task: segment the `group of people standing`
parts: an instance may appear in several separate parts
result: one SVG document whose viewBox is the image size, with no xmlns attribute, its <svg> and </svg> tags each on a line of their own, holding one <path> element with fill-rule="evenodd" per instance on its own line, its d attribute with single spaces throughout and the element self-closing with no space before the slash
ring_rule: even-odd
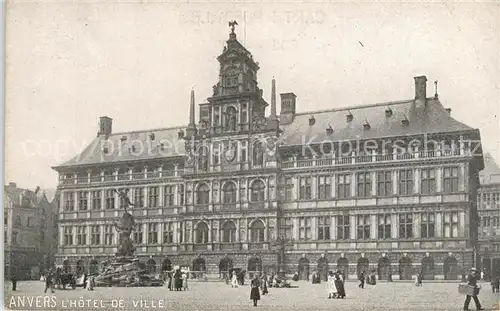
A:
<svg viewBox="0 0 500 311">
<path fill-rule="evenodd" d="M 344 299 L 346 296 L 344 283 L 345 283 L 344 277 L 340 271 L 336 270 L 337 271 L 330 271 L 327 279 L 328 295 L 328 299 Z"/>
<path fill-rule="evenodd" d="M 182 272 L 180 268 L 175 268 L 175 269 L 171 271 L 167 271 L 166 275 L 168 280 L 168 287 L 170 291 L 184 291 L 188 290 L 188 279 L 187 274 L 186 272 Z"/>
</svg>

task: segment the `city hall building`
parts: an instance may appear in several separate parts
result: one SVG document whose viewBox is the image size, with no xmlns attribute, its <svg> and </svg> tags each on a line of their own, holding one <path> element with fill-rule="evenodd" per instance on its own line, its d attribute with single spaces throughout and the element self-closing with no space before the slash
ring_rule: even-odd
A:
<svg viewBox="0 0 500 311">
<path fill-rule="evenodd" d="M 455 120 L 440 102 L 437 95 L 427 97 L 426 76 L 414 77 L 415 93 L 410 99 L 349 108 L 297 113 L 297 106 L 314 104 L 301 103 L 293 92 L 280 93 L 280 114 L 274 78 L 269 103 L 265 100 L 257 78 L 259 64 L 239 41 L 232 29 L 226 45 L 217 59 L 220 65 L 219 78 L 210 97 L 196 108 L 193 90 L 186 110 L 190 115 L 186 126 L 113 133 L 111 117 L 101 117 L 97 138 L 75 158 L 54 168 L 59 174 L 59 188 L 61 192 L 59 244 L 57 262 L 69 270 L 84 271 L 95 269 L 99 261 L 115 256 L 118 237 L 114 225 L 127 208 L 138 223 L 132 235 L 139 260 L 151 271 L 169 269 L 174 265 L 189 266 L 192 270 L 217 275 L 231 267 L 252 271 L 297 273 L 304 280 L 316 269 L 323 275 L 329 270 L 340 268 L 348 278 L 356 278 L 361 271 L 376 271 L 380 279 L 409 279 L 421 270 L 425 279 L 458 279 L 464 269 L 475 265 L 478 234 L 477 189 L 479 185 L 479 172 L 483 167 L 479 131 Z M 130 207 L 117 191 L 127 194 L 134 206 Z"/>
</svg>

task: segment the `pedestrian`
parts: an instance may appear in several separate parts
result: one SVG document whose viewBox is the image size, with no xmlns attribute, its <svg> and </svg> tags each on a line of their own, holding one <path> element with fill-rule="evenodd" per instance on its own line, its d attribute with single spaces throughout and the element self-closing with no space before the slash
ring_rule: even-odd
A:
<svg viewBox="0 0 500 311">
<path fill-rule="evenodd" d="M 17 289 L 17 278 L 15 274 L 13 274 L 11 278 L 12 286 L 12 291 L 16 291 Z"/>
<path fill-rule="evenodd" d="M 261 278 L 262 290 L 262 295 L 268 294 L 268 279 L 266 274 L 265 272 Z"/>
<path fill-rule="evenodd" d="M 481 277 L 480 275 L 481 280 L 485 280 L 485 275 L 484 268 L 481 272 Z"/>
<path fill-rule="evenodd" d="M 336 298 L 337 294 L 337 289 L 335 285 L 335 279 L 333 271 L 329 271 L 329 274 L 327 280 L 328 298 L 329 299 L 331 299 Z"/>
<path fill-rule="evenodd" d="M 344 280 L 341 273 L 338 271 L 333 275 L 335 275 L 335 279 L 334 283 L 337 290 L 338 295 L 337 296 L 338 299 L 344 299 L 346 296 L 344 282 Z"/>
<path fill-rule="evenodd" d="M 239 284 L 237 275 L 235 271 L 233 271 L 231 282 L 232 289 L 233 288 L 238 288 Z"/>
<path fill-rule="evenodd" d="M 182 273 L 182 288 L 184 291 L 188 290 L 188 282 L 187 275 L 184 271 L 184 273 Z"/>
<path fill-rule="evenodd" d="M 54 292 L 54 285 L 53 278 L 54 276 L 52 271 L 50 271 L 46 274 L 45 279 L 45 288 L 44 293 L 46 293 L 49 288 L 53 294 Z"/>
<path fill-rule="evenodd" d="M 479 280 L 480 276 L 476 268 L 471 268 L 471 273 L 468 275 L 467 280 L 467 284 L 475 289 L 472 295 L 466 295 L 466 297 L 463 310 L 469 310 L 469 305 L 471 298 L 474 300 L 476 307 L 477 310 L 484 310 L 481 305 L 479 300 L 477 296 L 479 293 L 479 289 L 477 285 L 477 281 Z"/>
<path fill-rule="evenodd" d="M 498 276 L 494 276 L 496 277 L 492 277 L 491 282 L 492 289 L 493 293 L 498 293 L 500 288 L 500 277 Z"/>
<path fill-rule="evenodd" d="M 416 276 L 415 282 L 415 286 L 422 286 L 422 276 L 421 272 L 418 272 Z"/>
<path fill-rule="evenodd" d="M 254 274 L 254 276 L 251 282 L 251 288 L 250 299 L 253 300 L 253 304 L 255 308 L 257 305 L 257 301 L 260 300 L 260 296 L 259 289 L 260 284 L 257 274 Z"/>
<path fill-rule="evenodd" d="M 359 276 L 360 285 L 359 283 L 358 287 L 364 289 L 365 281 L 365 273 L 363 270 Z"/>
</svg>

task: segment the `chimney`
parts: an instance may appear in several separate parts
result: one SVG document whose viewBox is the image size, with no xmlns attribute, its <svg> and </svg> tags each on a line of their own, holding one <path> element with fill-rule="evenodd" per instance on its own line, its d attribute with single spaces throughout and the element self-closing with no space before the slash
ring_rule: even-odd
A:
<svg viewBox="0 0 500 311">
<path fill-rule="evenodd" d="M 101 118 L 100 116 L 99 129 L 98 135 L 101 136 L 101 135 L 108 136 L 112 133 L 112 118 L 106 116 L 102 116 Z"/>
<path fill-rule="evenodd" d="M 17 188 L 17 184 L 14 182 L 9 182 L 9 185 L 7 185 L 11 188 L 15 188 L 13 189 Z"/>
<path fill-rule="evenodd" d="M 427 80 L 426 76 L 417 76 L 419 77 L 414 77 L 415 83 L 415 100 L 419 102 L 424 103 L 426 102 L 426 93 L 427 95 L 426 88 L 426 84 Z"/>
<path fill-rule="evenodd" d="M 283 124 L 287 124 L 292 123 L 296 112 L 296 96 L 294 93 L 290 92 L 291 93 L 284 93 L 280 94 L 281 98 L 281 102 L 280 123 Z"/>
<path fill-rule="evenodd" d="M 445 109 L 449 116 L 450 114 L 451 116 L 451 110 L 453 109 L 449 108 L 447 108 Z"/>
</svg>

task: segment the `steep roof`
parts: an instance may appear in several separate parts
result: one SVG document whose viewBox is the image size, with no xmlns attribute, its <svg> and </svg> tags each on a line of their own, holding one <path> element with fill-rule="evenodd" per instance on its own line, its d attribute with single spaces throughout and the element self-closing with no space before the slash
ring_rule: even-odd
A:
<svg viewBox="0 0 500 311">
<path fill-rule="evenodd" d="M 429 133 L 456 132 L 473 130 L 472 128 L 454 119 L 450 115 L 437 99 L 432 98 L 427 100 L 427 105 L 417 104 L 412 100 L 346 108 L 296 114 L 292 123 L 279 125 L 283 132 L 283 139 L 284 145 L 301 145 L 305 142 L 318 143 L 325 141 L 332 141 L 372 139 Z M 386 111 L 389 107 L 392 112 L 392 116 L 386 116 Z M 330 126 L 334 130 L 329 136 L 326 130 Z M 352 114 L 353 120 L 348 122 L 347 117 L 348 113 Z M 407 126 L 401 123 L 405 118 L 410 122 Z M 309 120 L 313 116 L 314 124 L 309 126 Z M 370 125 L 369 129 L 363 128 L 365 123 Z"/>
<path fill-rule="evenodd" d="M 38 194 L 31 190 L 15 187 L 9 185 L 5 185 L 4 190 L 5 196 L 9 198 L 12 202 L 14 206 L 33 207 L 38 204 L 40 200 L 38 196 L 40 193 L 39 191 Z"/>
<path fill-rule="evenodd" d="M 137 160 L 149 160 L 177 156 L 181 156 L 185 153 L 184 144 L 184 140 L 177 137 L 180 130 L 184 130 L 185 127 L 172 127 L 166 128 L 138 131 L 124 132 L 111 134 L 109 137 L 99 136 L 78 155 L 70 160 L 54 168 L 64 167 L 78 165 L 90 165 L 102 163 L 119 162 L 127 162 Z M 107 147 L 107 154 L 102 150 Z M 150 135 L 155 135 L 153 140 Z"/>
<path fill-rule="evenodd" d="M 483 156 L 485 165 L 483 170 L 480 173 L 480 182 L 482 185 L 495 184 L 500 183 L 500 169 L 499 167 L 492 156 L 488 153 L 487 153 Z"/>
</svg>

